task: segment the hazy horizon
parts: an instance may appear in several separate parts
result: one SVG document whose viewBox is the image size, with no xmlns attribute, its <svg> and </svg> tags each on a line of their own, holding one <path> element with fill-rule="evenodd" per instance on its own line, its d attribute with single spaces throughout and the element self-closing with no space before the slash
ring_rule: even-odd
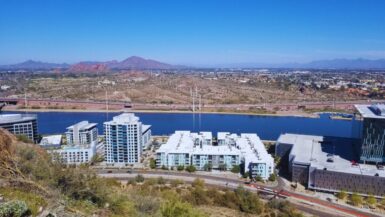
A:
<svg viewBox="0 0 385 217">
<path fill-rule="evenodd" d="M 130 56 L 136 56 L 176 65 L 201 66 L 213 66 L 243 64 L 272 64 L 305 63 L 319 60 L 344 58 L 349 59 L 363 58 L 368 59 L 385 59 L 385 13 L 383 13 L 385 1 L 335 1 L 329 0 L 307 1 L 303 0 L 294 2 L 280 1 L 221 1 L 217 0 L 205 1 L 115 1 L 111 2 L 104 0 L 93 1 L 55 0 L 50 1 L 44 0 L 31 1 L 23 0 L 3 1 L 0 10 L 0 45 L 0 65 L 20 63 L 31 59 L 36 61 L 71 64 L 83 61 L 97 61 L 122 60 Z"/>
</svg>

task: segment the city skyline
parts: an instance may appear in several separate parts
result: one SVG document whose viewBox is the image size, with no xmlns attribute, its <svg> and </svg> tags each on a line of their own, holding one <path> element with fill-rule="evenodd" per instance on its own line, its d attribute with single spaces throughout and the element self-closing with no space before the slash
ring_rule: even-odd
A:
<svg viewBox="0 0 385 217">
<path fill-rule="evenodd" d="M 0 56 L 0 65 L 17 63 L 30 59 L 48 62 L 63 63 L 73 63 L 90 60 L 96 61 L 119 60 L 135 55 L 177 65 L 202 66 L 212 66 L 228 64 L 266 64 L 303 63 L 315 60 L 342 58 L 354 59 L 358 58 L 377 59 L 385 58 L 385 31 L 382 27 L 385 17 L 381 10 L 385 5 L 383 1 L 311 1 L 298 1 L 294 3 L 279 1 L 269 2 L 237 1 L 199 1 L 189 2 L 167 1 L 133 1 L 127 2 L 119 1 L 109 4 L 105 1 L 33 1 L 8 1 L 3 3 L 0 12 L 0 30 L 8 34 L 0 34 L 0 46 L 3 52 Z"/>
</svg>

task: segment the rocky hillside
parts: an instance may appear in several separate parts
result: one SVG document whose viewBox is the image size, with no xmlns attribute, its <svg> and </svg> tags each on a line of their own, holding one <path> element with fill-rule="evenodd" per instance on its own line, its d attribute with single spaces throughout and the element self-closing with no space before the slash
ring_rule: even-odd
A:
<svg viewBox="0 0 385 217">
<path fill-rule="evenodd" d="M 50 217 L 54 216 L 61 217 L 91 216 L 98 217 L 110 216 L 115 217 L 137 217 L 198 217 L 219 216 L 288 216 L 297 217 L 302 216 L 287 201 L 273 200 L 267 203 L 263 201 L 256 195 L 240 187 L 236 190 L 218 189 L 206 186 L 203 180 L 196 179 L 191 185 L 179 180 L 168 181 L 160 177 L 156 179 L 145 179 L 141 174 L 126 183 L 122 183 L 116 180 L 98 177 L 88 165 L 83 165 L 76 167 L 69 167 L 61 164 L 57 158 L 54 162 L 48 153 L 37 145 L 23 143 L 6 131 L 0 128 L 0 217 L 22 217 L 29 216 Z"/>
</svg>

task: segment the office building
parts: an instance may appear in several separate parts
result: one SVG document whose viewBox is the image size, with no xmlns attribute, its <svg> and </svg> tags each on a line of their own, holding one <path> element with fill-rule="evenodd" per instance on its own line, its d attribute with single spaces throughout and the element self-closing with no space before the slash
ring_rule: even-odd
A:
<svg viewBox="0 0 385 217">
<path fill-rule="evenodd" d="M 144 147 L 150 142 L 151 134 L 151 126 L 147 125 L 143 125 L 140 121 L 138 117 L 131 113 L 124 113 L 117 116 L 113 117 L 113 120 L 104 123 L 105 145 L 105 157 L 107 164 L 127 165 L 130 164 L 140 163 L 140 158 Z"/>
<path fill-rule="evenodd" d="M 239 136 L 235 134 L 225 133 L 218 133 L 218 145 L 214 145 L 211 132 L 207 132 L 193 133 L 189 131 L 177 131 L 169 137 L 168 141 L 159 148 L 156 152 L 157 157 L 156 162 L 158 168 L 165 166 L 169 168 L 181 165 L 186 166 L 193 165 L 199 170 L 203 170 L 209 166 L 211 169 L 225 169 L 229 170 L 236 165 L 244 165 L 243 171 L 250 173 L 251 178 L 258 176 L 266 180 L 274 171 L 274 160 L 267 152 L 262 142 L 256 134 L 242 134 Z"/>
<path fill-rule="evenodd" d="M 0 127 L 3 128 L 16 135 L 23 135 L 28 137 L 32 142 L 37 143 L 39 139 L 37 121 L 37 115 L 27 114 L 2 114 L 4 115 L 0 115 Z"/>
<path fill-rule="evenodd" d="M 385 104 L 376 104 L 372 105 L 354 105 L 360 114 L 363 118 L 362 131 L 362 138 L 360 148 L 360 161 L 366 163 L 373 163 L 377 164 L 385 163 Z"/>
<path fill-rule="evenodd" d="M 372 194 L 381 196 L 385 195 L 385 171 L 381 165 L 358 164 L 359 154 L 355 150 L 356 145 L 360 144 L 360 139 L 354 139 L 305 135 L 291 134 L 282 134 L 277 141 L 276 146 L 276 155 L 281 157 L 281 160 L 288 163 L 288 170 L 291 175 L 291 181 L 302 184 L 310 189 L 328 192 L 338 192 L 342 190 L 352 193 L 355 192 L 363 194 Z"/>
<path fill-rule="evenodd" d="M 97 124 L 95 123 L 90 123 L 87 121 L 82 121 L 78 123 L 68 127 L 66 134 L 65 132 L 66 138 L 66 144 L 70 146 L 88 145 L 95 141 L 97 141 L 98 133 Z"/>
</svg>

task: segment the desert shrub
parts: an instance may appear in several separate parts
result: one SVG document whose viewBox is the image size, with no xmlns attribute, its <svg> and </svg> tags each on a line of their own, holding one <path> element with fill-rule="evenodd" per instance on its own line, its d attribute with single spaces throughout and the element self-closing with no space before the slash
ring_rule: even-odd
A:
<svg viewBox="0 0 385 217">
<path fill-rule="evenodd" d="M 18 188 L 0 188 L 0 194 L 5 198 L 7 198 L 7 200 L 24 201 L 29 209 L 32 215 L 36 216 L 38 212 L 40 207 L 43 207 L 47 205 L 47 202 L 40 196 L 35 194 L 35 193 L 17 189 Z"/>
<path fill-rule="evenodd" d="M 205 183 L 203 179 L 196 178 L 192 183 L 192 186 L 195 187 L 199 187 L 204 188 L 205 187 Z"/>
<path fill-rule="evenodd" d="M 243 212 L 255 214 L 260 214 L 263 210 L 263 203 L 262 203 L 257 195 L 252 193 L 252 192 L 245 190 L 243 187 L 239 186 L 235 191 L 235 193 L 238 199 L 239 203 L 239 209 Z"/>
<path fill-rule="evenodd" d="M 120 196 L 121 197 L 113 198 L 112 199 L 110 202 L 109 208 L 114 214 L 122 216 L 137 216 L 137 214 L 133 203 L 128 200 L 128 198 Z"/>
<path fill-rule="evenodd" d="M 4 203 L 0 204 L 0 216 L 3 217 L 19 217 L 28 216 L 29 214 L 29 210 L 27 205 L 24 201 L 20 201 L 16 200 L 17 201 L 11 201 Z"/>
<path fill-rule="evenodd" d="M 343 190 L 342 190 L 336 194 L 337 198 L 342 200 L 346 199 L 347 195 L 347 193 Z"/>
<path fill-rule="evenodd" d="M 16 138 L 20 141 L 26 143 L 33 143 L 33 141 L 28 138 L 29 137 L 23 134 L 20 135 L 16 135 Z"/>
<path fill-rule="evenodd" d="M 371 193 L 366 199 L 367 204 L 371 206 L 375 205 L 377 202 L 377 200 Z"/>
<path fill-rule="evenodd" d="M 143 175 L 138 174 L 135 178 L 134 180 L 139 183 L 140 183 L 144 182 L 145 178 L 144 179 Z"/>
<path fill-rule="evenodd" d="M 195 209 L 189 204 L 184 202 L 178 201 L 168 201 L 164 203 L 161 208 L 161 213 L 163 217 L 199 217 L 206 216 L 202 213 L 201 213 Z"/>
<path fill-rule="evenodd" d="M 166 184 L 166 180 L 162 177 L 158 177 L 156 181 L 157 181 L 157 184 L 162 185 Z"/>
<path fill-rule="evenodd" d="M 148 215 L 152 215 L 156 213 L 159 209 L 160 207 L 160 203 L 159 199 L 151 195 L 134 195 L 133 199 L 135 206 L 135 210 L 136 208 L 137 212 L 142 213 Z"/>
<path fill-rule="evenodd" d="M 362 196 L 358 195 L 357 193 L 353 193 L 350 197 L 350 203 L 351 201 L 352 205 L 357 206 L 361 205 L 363 201 L 362 200 Z"/>
<path fill-rule="evenodd" d="M 172 187 L 178 187 L 179 185 L 183 185 L 184 183 L 184 181 L 179 179 L 174 179 L 176 180 L 171 180 L 170 183 Z"/>
</svg>

